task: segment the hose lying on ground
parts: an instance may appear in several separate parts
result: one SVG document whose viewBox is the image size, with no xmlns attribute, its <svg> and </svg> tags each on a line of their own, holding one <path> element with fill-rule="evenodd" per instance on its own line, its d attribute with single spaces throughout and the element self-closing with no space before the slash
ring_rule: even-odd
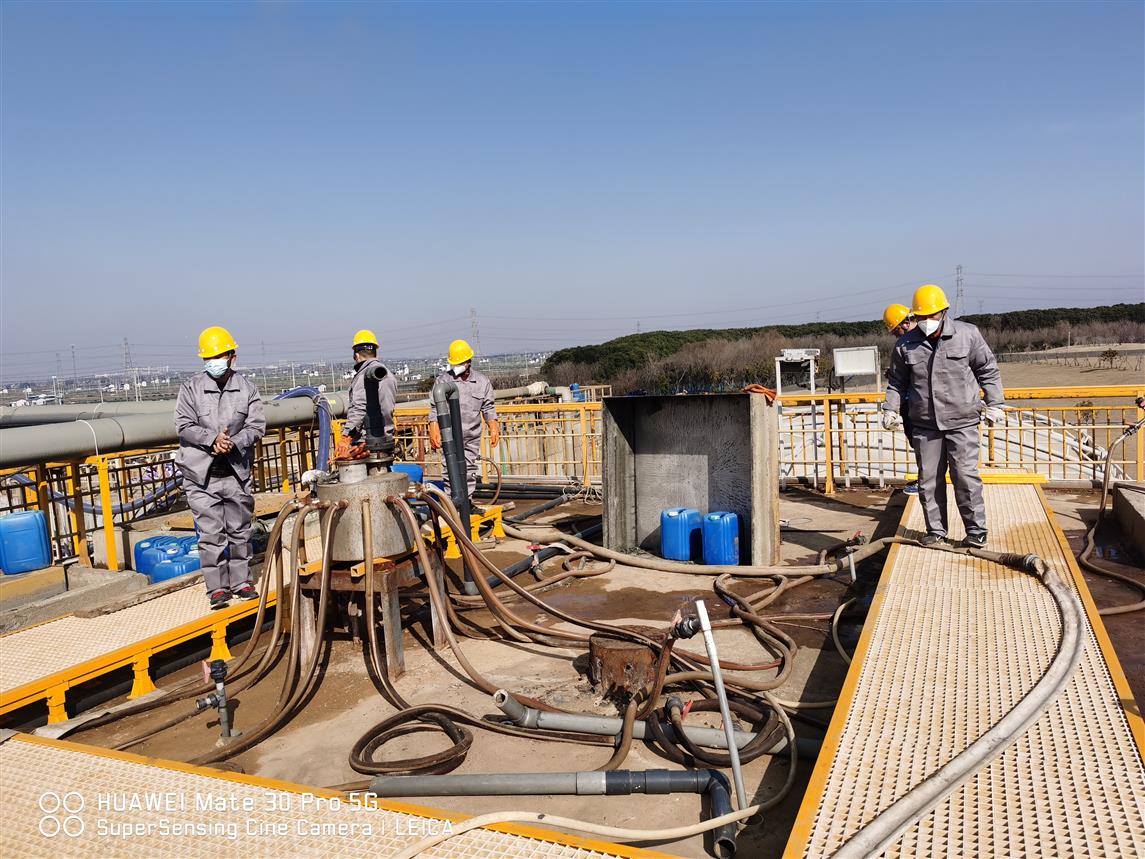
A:
<svg viewBox="0 0 1145 859">
<path fill-rule="evenodd" d="M 1145 583 L 1140 582 L 1093 560 L 1092 555 L 1095 550 L 1096 533 L 1102 522 L 1105 515 L 1109 495 L 1112 457 L 1114 449 L 1142 428 L 1145 423 L 1145 417 L 1128 426 L 1110 445 L 1106 455 L 1103 473 L 1102 493 L 1097 518 L 1085 535 L 1085 545 L 1078 557 L 1078 563 L 1090 572 L 1112 579 L 1137 590 L 1145 595 Z M 1145 608 L 1145 599 L 1132 603 L 1128 603 L 1099 609 L 1099 615 L 1108 616 L 1133 612 Z M 1125 487 L 1132 491 L 1143 491 L 1140 487 L 1130 486 Z M 1138 397 L 1138 408 L 1145 408 L 1142 398 Z"/>
<path fill-rule="evenodd" d="M 834 855 L 841 858 L 877 856 L 899 835 L 1022 735 L 1065 688 L 1084 651 L 1081 604 L 1076 594 L 1038 557 L 963 548 L 960 552 L 1020 569 L 1035 576 L 1051 593 L 1061 617 L 1062 634 L 1056 654 L 1042 677 L 1014 708 L 966 749 L 864 827 Z M 769 808 L 774 799 L 694 825 L 656 830 L 624 829 L 541 813 L 513 811 L 484 815 L 453 826 L 450 831 L 421 840 L 396 854 L 395 859 L 412 859 L 427 850 L 474 828 L 510 822 L 536 822 L 624 841 L 673 840 L 690 837 L 730 823 L 745 820 Z M 789 734 L 793 738 L 790 722 L 778 707 Z M 794 778 L 794 758 L 789 773 L 789 782 Z"/>
</svg>

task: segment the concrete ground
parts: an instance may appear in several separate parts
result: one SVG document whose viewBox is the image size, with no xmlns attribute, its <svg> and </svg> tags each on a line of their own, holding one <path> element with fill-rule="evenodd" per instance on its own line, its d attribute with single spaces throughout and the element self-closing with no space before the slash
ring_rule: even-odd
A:
<svg viewBox="0 0 1145 859">
<path fill-rule="evenodd" d="M 370 727 L 394 713 L 366 672 L 363 650 L 340 631 L 332 639 L 317 692 L 288 724 L 258 746 L 230 762 L 249 773 L 317 786 L 337 785 L 363 778 L 348 766 L 350 747 Z M 706 576 L 677 575 L 620 566 L 605 576 L 565 581 L 542 594 L 547 603 L 566 612 L 615 624 L 666 625 L 677 609 L 702 596 L 713 618 L 729 616 Z M 566 709 L 613 715 L 616 707 L 596 697 L 584 675 L 584 647 L 563 648 L 462 638 L 463 653 L 492 684 Z M 869 538 L 893 532 L 906 498 L 897 491 L 852 491 L 831 498 L 794 488 L 781 496 L 781 516 L 788 521 L 782 553 L 784 564 L 814 563 L 819 551 L 843 541 L 859 529 Z M 530 809 L 624 827 L 660 828 L 698 822 L 706 813 L 696 795 L 645 797 L 455 797 L 409 798 L 416 804 L 478 814 L 499 810 Z M 406 672 L 395 687 L 410 703 L 447 703 L 479 715 L 498 713 L 487 694 L 473 687 L 452 652 L 429 649 L 425 605 L 411 598 L 405 604 Z M 603 765 L 612 747 L 545 742 L 475 730 L 473 746 L 457 773 L 590 770 Z M 790 678 L 774 693 L 786 700 L 822 700 L 836 697 L 847 669 L 830 642 L 827 622 L 818 618 L 793 618 L 780 623 L 799 645 Z M 860 568 L 858 584 L 824 579 L 799 587 L 766 610 L 773 613 L 828 614 L 848 595 L 867 605 L 882 562 L 880 557 Z M 792 792 L 758 824 L 745 828 L 740 837 L 740 856 L 777 857 L 784 846 L 814 762 L 800 760 Z M 219 729 L 202 715 L 131 748 L 141 754 L 185 760 L 210 750 Z M 1139 614 L 1110 619 L 1108 625 L 1137 695 L 1142 695 L 1145 672 Z M 236 697 L 235 720 L 239 729 L 251 729 L 272 707 L 281 687 L 282 664 L 264 682 Z M 1075 548 L 1097 503 L 1096 493 L 1049 493 L 1055 509 Z M 759 758 L 745 767 L 745 779 L 754 802 L 771 797 L 788 776 L 788 758 Z M 176 707 L 76 735 L 78 741 L 112 746 L 169 716 Z M 715 634 L 722 658 L 747 662 L 767 661 L 771 656 L 743 629 L 725 629 Z M 381 756 L 389 760 L 438 752 L 450 745 L 441 734 L 418 732 L 385 745 Z M 676 766 L 637 741 L 622 767 L 634 769 Z M 799 737 L 819 738 L 832 710 L 819 708 L 794 724 Z M 702 836 L 683 841 L 648 845 L 686 857 L 708 856 Z M 1120 601 L 1130 595 L 1102 580 L 1091 582 L 1098 603 Z M 525 544 L 510 539 L 497 548 L 493 558 L 503 565 L 524 554 Z M 508 604 L 528 620 L 553 625 L 553 617 L 515 599 Z M 852 650 L 859 635 L 857 621 L 848 621 L 842 628 L 844 646 Z M 487 627 L 492 621 L 484 610 L 469 613 L 476 623 Z M 702 653 L 701 640 L 679 642 L 679 649 Z M 749 582 L 736 587 L 744 594 L 763 585 Z M 713 719 L 699 714 L 689 720 L 716 725 Z M 774 670 L 753 673 L 756 678 L 774 677 Z"/>
</svg>

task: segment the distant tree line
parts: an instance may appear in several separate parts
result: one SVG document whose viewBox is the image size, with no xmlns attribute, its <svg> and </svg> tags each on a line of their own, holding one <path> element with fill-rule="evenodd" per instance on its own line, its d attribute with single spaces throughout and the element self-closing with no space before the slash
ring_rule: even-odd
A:
<svg viewBox="0 0 1145 859">
<path fill-rule="evenodd" d="M 549 384 L 566 384 L 570 382 L 612 384 L 618 393 L 634 390 L 663 393 L 734 390 L 751 383 L 775 386 L 775 358 L 784 348 L 820 348 L 820 372 L 830 375 L 832 349 L 863 345 L 879 345 L 885 367 L 893 341 L 880 320 L 855 322 L 829 322 L 728 329 L 697 329 L 682 331 L 658 331 L 629 335 L 601 344 L 563 349 L 551 354 L 542 371 Z M 995 352 L 1027 352 L 1067 345 L 1145 342 L 1145 303 L 1085 308 L 1057 308 L 964 316 L 979 327 Z"/>
</svg>

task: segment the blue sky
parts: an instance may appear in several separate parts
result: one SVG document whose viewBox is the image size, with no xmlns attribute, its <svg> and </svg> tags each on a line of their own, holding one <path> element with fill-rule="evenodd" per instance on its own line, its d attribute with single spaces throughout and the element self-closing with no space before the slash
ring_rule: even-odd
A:
<svg viewBox="0 0 1145 859">
<path fill-rule="evenodd" d="M 1144 300 L 1145 68 L 1142 3 L 458 3 L 9 3 L 2 4 L 1 373 L 55 372 L 53 349 L 76 344 L 82 365 L 114 370 L 126 336 L 136 360 L 167 364 L 190 354 L 201 326 L 228 324 L 242 345 L 265 344 L 268 357 L 339 358 L 354 329 L 378 328 L 386 355 L 440 353 L 449 340 L 470 333 L 469 308 L 477 308 L 484 352 L 596 342 L 636 330 L 871 318 L 928 279 L 952 288 L 955 265 L 966 267 L 966 312 Z"/>
</svg>

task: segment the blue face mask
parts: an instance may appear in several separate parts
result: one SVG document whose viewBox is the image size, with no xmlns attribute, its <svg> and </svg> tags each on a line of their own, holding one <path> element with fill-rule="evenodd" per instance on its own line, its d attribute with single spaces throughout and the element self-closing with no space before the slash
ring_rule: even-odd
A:
<svg viewBox="0 0 1145 859">
<path fill-rule="evenodd" d="M 227 371 L 229 367 L 229 358 L 214 358 L 204 361 L 204 370 L 213 378 L 221 378 Z"/>
</svg>

